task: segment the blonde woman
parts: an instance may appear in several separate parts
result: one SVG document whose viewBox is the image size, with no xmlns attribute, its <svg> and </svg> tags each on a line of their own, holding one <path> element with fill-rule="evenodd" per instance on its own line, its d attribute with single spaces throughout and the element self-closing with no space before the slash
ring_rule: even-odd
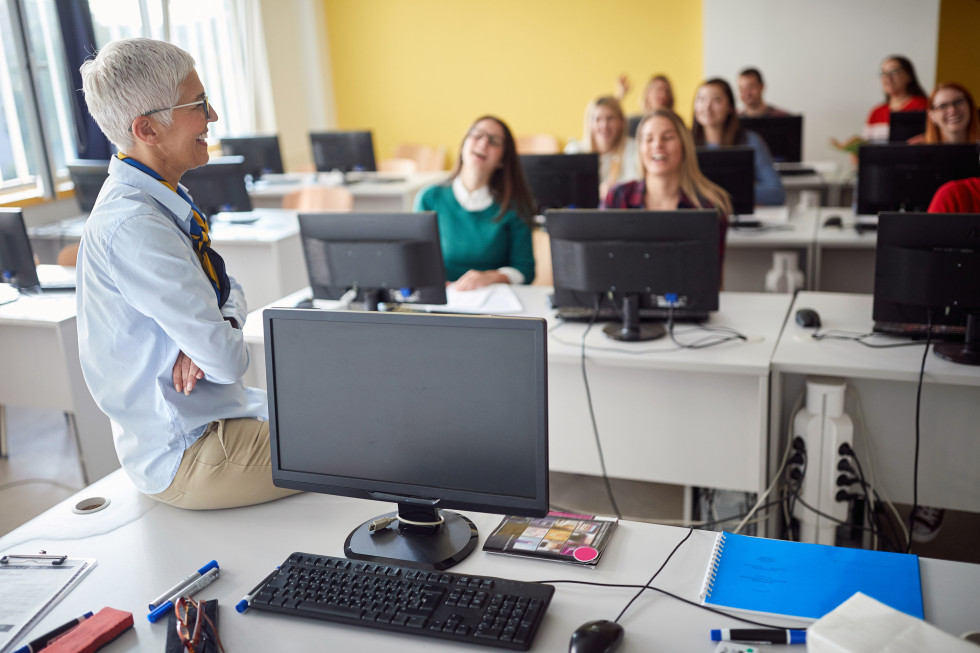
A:
<svg viewBox="0 0 980 653">
<path fill-rule="evenodd" d="M 626 119 L 618 100 L 611 96 L 603 96 L 589 104 L 586 113 L 583 137 L 581 141 L 571 141 L 564 151 L 567 153 L 595 152 L 599 154 L 600 168 L 600 178 L 599 197 L 603 196 L 616 184 L 639 178 L 639 172 L 636 145 L 635 141 L 628 136 Z"/>
<path fill-rule="evenodd" d="M 723 261 L 728 218 L 732 211 L 731 201 L 726 191 L 706 178 L 699 170 L 693 136 L 680 118 L 672 110 L 660 109 L 642 118 L 637 130 L 638 150 L 638 163 L 644 175 L 641 179 L 620 184 L 609 191 L 602 204 L 602 208 L 664 210 L 713 208 L 719 211 L 719 258 Z"/>
</svg>

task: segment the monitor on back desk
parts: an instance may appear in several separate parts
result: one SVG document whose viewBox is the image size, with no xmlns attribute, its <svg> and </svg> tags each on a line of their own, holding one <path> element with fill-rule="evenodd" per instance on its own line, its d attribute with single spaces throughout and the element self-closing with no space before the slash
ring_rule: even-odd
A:
<svg viewBox="0 0 980 653">
<path fill-rule="evenodd" d="M 543 213 L 546 209 L 563 208 L 597 208 L 599 204 L 599 162 L 597 153 L 582 153 L 584 154 L 520 155 L 521 166 L 538 207 L 538 212 Z"/>
<path fill-rule="evenodd" d="M 90 213 L 97 199 L 103 185 L 108 176 L 109 160 L 74 160 L 68 162 L 66 166 L 73 183 L 76 200 L 81 211 L 86 214 Z"/>
<path fill-rule="evenodd" d="M 40 280 L 38 268 L 35 264 L 33 252 L 20 208 L 0 208 L 0 281 L 11 284 L 23 294 L 33 294 L 44 290 L 55 291 L 73 291 L 75 287 L 73 268 L 62 268 L 58 266 L 41 266 L 42 271 L 61 273 L 50 275 L 51 279 Z"/>
<path fill-rule="evenodd" d="M 310 132 L 310 138 L 316 170 L 320 172 L 328 172 L 338 170 L 345 173 L 362 171 L 371 172 L 377 170 L 373 142 L 372 131 L 331 131 L 329 132 Z"/>
<path fill-rule="evenodd" d="M 754 150 L 747 146 L 732 146 L 734 147 L 712 148 L 702 147 L 697 149 L 697 159 L 700 170 L 709 180 L 722 187 L 731 197 L 733 212 L 736 216 L 753 214 L 755 207 L 755 183 Z"/>
<path fill-rule="evenodd" d="M 802 161 L 803 119 L 802 114 L 792 116 L 766 117 L 743 117 L 739 119 L 743 128 L 758 133 L 769 148 L 775 162 L 798 162 Z"/>
<path fill-rule="evenodd" d="M 476 545 L 477 529 L 468 518 L 443 508 L 544 517 L 548 508 L 548 444 L 546 324 L 540 319 L 394 313 L 268 309 L 264 314 L 273 481 L 277 486 L 399 504 L 397 513 L 377 518 L 402 517 L 398 525 L 371 528 L 374 518 L 352 531 L 345 544 L 345 554 L 352 558 L 431 569 L 444 569 L 462 560 Z M 309 514 L 310 519 L 330 520 L 329 507 L 323 515 Z"/>
<path fill-rule="evenodd" d="M 242 212 L 251 211 L 253 207 L 245 183 L 246 170 L 243 156 L 227 156 L 213 159 L 206 165 L 187 171 L 180 180 L 180 184 L 185 186 L 194 202 L 207 216 L 211 217 L 220 212 Z"/>
<path fill-rule="evenodd" d="M 920 136 L 924 134 L 926 126 L 927 112 L 923 111 L 902 111 L 896 112 L 894 111 L 890 113 L 889 122 L 889 142 L 894 143 L 905 143 L 910 139 L 916 136 Z"/>
<path fill-rule="evenodd" d="M 267 174 L 280 174 L 284 172 L 278 135 L 223 137 L 220 141 L 223 154 L 227 156 L 240 156 L 244 158 L 246 174 L 250 175 L 253 180 L 257 180 Z"/>
</svg>

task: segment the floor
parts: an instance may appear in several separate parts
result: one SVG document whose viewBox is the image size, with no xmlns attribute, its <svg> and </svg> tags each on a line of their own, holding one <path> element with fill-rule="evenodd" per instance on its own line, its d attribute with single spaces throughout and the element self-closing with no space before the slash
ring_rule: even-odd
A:
<svg viewBox="0 0 980 653">
<path fill-rule="evenodd" d="M 64 415 L 56 412 L 7 406 L 7 416 L 9 457 L 0 460 L 0 537 L 73 494 L 84 486 L 76 446 Z M 613 496 L 623 516 L 628 519 L 660 523 L 683 524 L 684 491 L 680 486 L 616 479 L 612 479 L 610 485 Z M 980 514 L 948 511 L 934 541 L 914 546 L 913 552 L 929 557 L 980 563 L 980 547 L 976 547 L 976 533 L 980 532 Z M 608 492 L 600 478 L 552 472 L 550 487 L 552 509 L 583 514 L 613 514 Z"/>
</svg>

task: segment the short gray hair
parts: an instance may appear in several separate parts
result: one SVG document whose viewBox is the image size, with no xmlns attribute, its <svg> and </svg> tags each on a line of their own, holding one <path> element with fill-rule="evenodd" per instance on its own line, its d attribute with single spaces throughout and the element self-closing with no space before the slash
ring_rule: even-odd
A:
<svg viewBox="0 0 980 653">
<path fill-rule="evenodd" d="M 85 99 L 90 113 L 106 136 L 123 153 L 131 148 L 134 142 L 130 128 L 134 119 L 144 113 L 179 104 L 179 85 L 194 71 L 195 61 L 189 53 L 170 43 L 142 38 L 132 38 L 112 42 L 103 47 L 94 58 L 85 61 L 80 68 Z M 154 118 L 166 127 L 172 123 L 172 111 L 162 111 L 154 114 Z"/>
</svg>

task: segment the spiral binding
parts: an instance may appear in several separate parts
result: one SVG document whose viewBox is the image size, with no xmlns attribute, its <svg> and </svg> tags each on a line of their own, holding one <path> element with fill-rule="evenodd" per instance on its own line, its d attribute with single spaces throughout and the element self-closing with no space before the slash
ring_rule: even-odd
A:
<svg viewBox="0 0 980 653">
<path fill-rule="evenodd" d="M 720 560 L 725 544 L 725 533 L 719 533 L 716 537 L 715 541 L 705 574 L 701 590 L 699 594 L 699 599 L 703 604 L 712 592 Z"/>
</svg>

